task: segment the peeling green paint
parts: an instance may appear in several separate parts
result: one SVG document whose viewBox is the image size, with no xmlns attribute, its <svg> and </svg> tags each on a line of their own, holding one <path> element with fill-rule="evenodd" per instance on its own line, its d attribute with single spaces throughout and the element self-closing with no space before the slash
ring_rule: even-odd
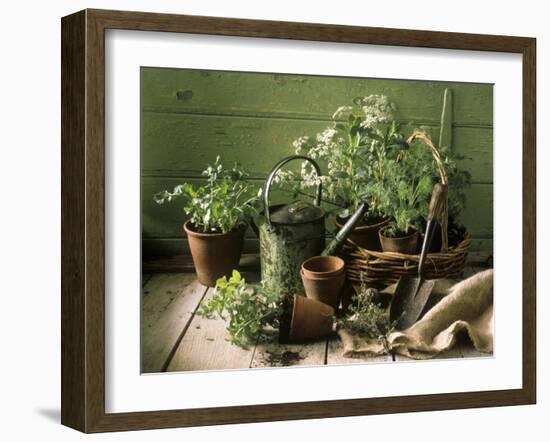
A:
<svg viewBox="0 0 550 442">
<path fill-rule="evenodd" d="M 303 261 L 311 257 L 319 255 L 325 247 L 325 236 L 324 219 L 314 222 L 292 225 L 272 224 L 263 223 L 259 226 L 261 271 L 261 279 L 267 287 L 280 291 L 289 296 L 296 294 L 303 294 L 304 292 L 300 275 L 300 267 Z"/>
</svg>

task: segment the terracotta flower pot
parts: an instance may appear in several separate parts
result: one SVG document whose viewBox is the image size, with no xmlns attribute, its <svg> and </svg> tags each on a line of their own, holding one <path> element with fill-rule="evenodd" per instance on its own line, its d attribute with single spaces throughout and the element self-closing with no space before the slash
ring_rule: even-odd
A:
<svg viewBox="0 0 550 442">
<path fill-rule="evenodd" d="M 354 228 L 348 237 L 350 239 L 359 246 L 368 250 L 378 251 L 382 251 L 379 235 L 380 229 L 386 226 L 390 222 L 389 218 L 370 225 L 359 225 Z M 338 217 L 334 220 L 336 225 L 340 230 L 346 221 Z"/>
<path fill-rule="evenodd" d="M 301 266 L 304 275 L 311 277 L 320 277 L 324 278 L 340 274 L 344 272 L 344 262 L 341 258 L 334 256 L 315 256 L 304 261 Z"/>
<path fill-rule="evenodd" d="M 334 309 L 323 303 L 303 296 L 295 295 L 293 299 L 292 319 L 291 320 L 289 333 L 288 337 L 289 341 L 300 341 L 317 339 L 326 337 L 331 334 L 333 326 L 333 321 Z"/>
<path fill-rule="evenodd" d="M 195 231 L 189 220 L 182 226 L 187 235 L 190 249 L 198 281 L 205 286 L 215 286 L 217 279 L 224 276 L 230 277 L 233 269 L 237 268 L 243 248 L 245 227 L 236 229 L 225 234 L 217 233 L 200 233 Z"/>
<path fill-rule="evenodd" d="M 379 232 L 380 241 L 384 252 L 392 252 L 412 255 L 416 254 L 419 235 L 418 231 L 415 228 L 413 233 L 404 237 L 388 237 L 383 234 L 385 229 L 381 229 Z"/>
<path fill-rule="evenodd" d="M 301 277 L 307 297 L 324 303 L 336 309 L 337 309 L 340 303 L 341 293 L 345 282 L 344 261 L 340 258 L 332 256 L 318 256 L 305 261 L 302 265 Z"/>
</svg>

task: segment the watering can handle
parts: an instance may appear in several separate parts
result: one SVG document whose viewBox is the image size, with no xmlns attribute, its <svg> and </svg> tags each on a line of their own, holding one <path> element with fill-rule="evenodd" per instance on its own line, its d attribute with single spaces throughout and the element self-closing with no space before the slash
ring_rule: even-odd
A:
<svg viewBox="0 0 550 442">
<path fill-rule="evenodd" d="M 299 159 L 307 161 L 311 163 L 315 169 L 317 176 L 321 176 L 321 170 L 317 163 L 312 159 L 306 156 L 298 155 L 293 155 L 282 159 L 275 165 L 269 174 L 264 186 L 263 192 L 264 208 L 264 212 L 267 224 L 271 226 L 271 222 L 269 208 L 269 194 L 272 182 L 274 179 L 278 171 L 286 164 L 291 161 Z M 320 181 L 316 190 L 315 205 L 320 206 L 322 190 L 322 185 Z"/>
</svg>

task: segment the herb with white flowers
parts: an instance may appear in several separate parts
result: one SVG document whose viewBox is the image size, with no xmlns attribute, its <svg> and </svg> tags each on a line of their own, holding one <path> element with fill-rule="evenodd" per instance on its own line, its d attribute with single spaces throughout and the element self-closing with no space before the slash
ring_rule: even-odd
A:
<svg viewBox="0 0 550 442">
<path fill-rule="evenodd" d="M 328 172 L 319 178 L 310 162 L 303 161 L 298 177 L 293 171 L 279 172 L 277 181 L 293 186 L 296 193 L 303 192 L 321 182 L 324 190 L 324 198 L 338 207 L 338 214 L 342 219 L 350 216 L 362 202 L 367 202 L 368 210 L 365 217 L 368 221 L 375 222 L 385 218 L 393 219 L 388 234 L 394 237 L 407 233 L 412 224 L 419 225 L 426 214 L 433 184 L 439 180 L 439 172 L 428 148 L 421 142 L 415 142 L 409 145 L 399 125 L 394 119 L 395 107 L 385 95 L 372 95 L 355 99 L 353 106 L 340 106 L 332 116 L 333 123 L 314 137 L 301 136 L 292 143 L 296 153 L 305 155 L 319 161 Z M 463 158 L 447 149 L 441 149 L 440 154 L 449 179 L 449 216 L 455 220 L 465 205 L 465 189 L 472 181 L 469 173 L 460 169 L 456 163 Z M 429 132 L 428 128 L 422 128 L 422 132 Z"/>
<path fill-rule="evenodd" d="M 321 181 L 327 197 L 332 203 L 340 207 L 338 214 L 342 219 L 352 214 L 364 200 L 368 203 L 367 217 L 371 219 L 380 218 L 386 216 L 375 193 L 368 192 L 368 187 L 384 179 L 385 171 L 382 165 L 387 156 L 396 158 L 400 150 L 406 147 L 405 140 L 393 118 L 395 107 L 384 95 L 372 95 L 356 99 L 353 106 L 340 106 L 332 116 L 334 123 L 314 138 L 304 136 L 297 139 L 293 144 L 296 154 L 303 154 L 320 161 L 327 169 L 327 174 L 317 178 L 314 168 L 309 162 L 303 162 L 299 177 L 301 190 L 317 185 Z M 287 173 L 282 179 L 289 183 L 294 177 L 291 173 Z"/>
</svg>

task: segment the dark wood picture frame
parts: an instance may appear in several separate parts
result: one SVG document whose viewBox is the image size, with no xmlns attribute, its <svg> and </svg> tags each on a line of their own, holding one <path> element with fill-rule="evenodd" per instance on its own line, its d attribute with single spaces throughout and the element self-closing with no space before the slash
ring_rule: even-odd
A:
<svg viewBox="0 0 550 442">
<path fill-rule="evenodd" d="M 317 24 L 99 10 L 85 10 L 62 18 L 62 340 L 62 423 L 84 432 L 97 432 L 315 418 L 528 404 L 536 402 L 536 74 L 536 40 L 532 38 Z M 105 341 L 104 257 L 105 243 L 105 29 L 134 30 L 317 41 L 501 52 L 523 54 L 523 215 L 523 385 L 518 389 L 293 403 L 107 414 L 105 410 Z"/>
</svg>

